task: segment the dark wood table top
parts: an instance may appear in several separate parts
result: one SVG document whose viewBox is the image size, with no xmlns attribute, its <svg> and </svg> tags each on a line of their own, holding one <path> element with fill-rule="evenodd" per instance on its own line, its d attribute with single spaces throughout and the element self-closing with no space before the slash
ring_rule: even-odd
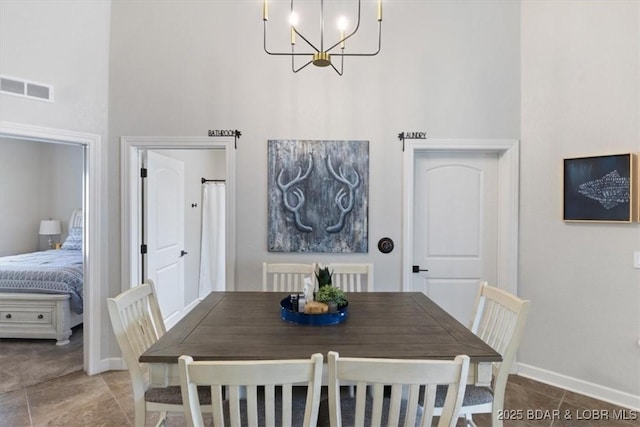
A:
<svg viewBox="0 0 640 427">
<path fill-rule="evenodd" d="M 460 354 L 468 354 L 474 363 L 501 361 L 501 356 L 422 293 L 416 292 L 389 292 L 349 293 L 349 316 L 343 323 L 325 326 L 309 326 L 285 322 L 280 315 L 280 302 L 288 294 L 277 292 L 214 292 L 208 296 L 142 355 L 139 361 L 149 363 L 176 363 L 180 355 L 190 355 L 197 360 L 232 360 L 308 358 L 311 354 L 319 352 L 326 356 L 332 349 L 344 357 L 417 358 L 451 359 Z"/>
</svg>

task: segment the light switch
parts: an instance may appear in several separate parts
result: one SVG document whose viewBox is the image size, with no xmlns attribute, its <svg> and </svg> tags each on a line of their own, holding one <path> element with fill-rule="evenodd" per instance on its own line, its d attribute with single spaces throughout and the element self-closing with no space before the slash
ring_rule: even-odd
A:
<svg viewBox="0 0 640 427">
<path fill-rule="evenodd" d="M 639 269 L 640 269 L 640 251 L 635 251 L 634 254 L 634 268 Z"/>
</svg>

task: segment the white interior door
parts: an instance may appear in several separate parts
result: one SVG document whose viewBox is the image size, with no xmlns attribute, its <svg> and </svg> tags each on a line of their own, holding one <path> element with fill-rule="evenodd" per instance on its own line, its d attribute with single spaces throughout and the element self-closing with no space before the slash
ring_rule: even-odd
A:
<svg viewBox="0 0 640 427">
<path fill-rule="evenodd" d="M 167 328 L 171 327 L 184 315 L 185 307 L 184 282 L 184 209 L 185 202 L 184 191 L 184 163 L 180 161 L 148 150 L 147 155 L 146 204 L 146 223 L 145 228 L 147 236 L 146 276 L 155 282 L 161 312 Z"/>
<path fill-rule="evenodd" d="M 424 152 L 415 156 L 414 179 L 414 208 L 413 289 L 424 293 L 465 325 L 469 325 L 479 280 L 486 280 L 496 284 L 498 265 L 497 261 L 498 245 L 498 157 L 497 153 L 467 152 Z"/>
</svg>

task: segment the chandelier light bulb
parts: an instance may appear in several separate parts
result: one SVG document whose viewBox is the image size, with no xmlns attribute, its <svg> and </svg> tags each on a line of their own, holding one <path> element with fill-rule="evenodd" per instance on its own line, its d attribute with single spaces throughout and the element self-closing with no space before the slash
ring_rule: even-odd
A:
<svg viewBox="0 0 640 427">
<path fill-rule="evenodd" d="M 344 16 L 340 16 L 337 21 L 337 26 L 339 30 L 343 32 L 346 31 L 346 30 L 348 26 L 348 21 L 346 17 Z"/>
<path fill-rule="evenodd" d="M 299 22 L 299 15 L 294 11 L 292 11 L 290 16 L 289 18 L 289 22 L 291 26 L 297 26 Z"/>
</svg>

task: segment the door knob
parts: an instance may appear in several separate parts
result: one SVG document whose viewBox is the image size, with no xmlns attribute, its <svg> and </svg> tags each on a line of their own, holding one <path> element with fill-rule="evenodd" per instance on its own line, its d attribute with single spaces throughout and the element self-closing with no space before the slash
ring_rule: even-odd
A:
<svg viewBox="0 0 640 427">
<path fill-rule="evenodd" d="M 181 250 L 180 258 L 181 257 L 182 257 L 188 254 L 188 252 L 184 250 Z"/>
<path fill-rule="evenodd" d="M 420 266 L 418 265 L 413 265 L 412 268 L 412 272 L 414 273 L 425 272 L 430 271 L 427 269 L 420 269 Z"/>
</svg>

